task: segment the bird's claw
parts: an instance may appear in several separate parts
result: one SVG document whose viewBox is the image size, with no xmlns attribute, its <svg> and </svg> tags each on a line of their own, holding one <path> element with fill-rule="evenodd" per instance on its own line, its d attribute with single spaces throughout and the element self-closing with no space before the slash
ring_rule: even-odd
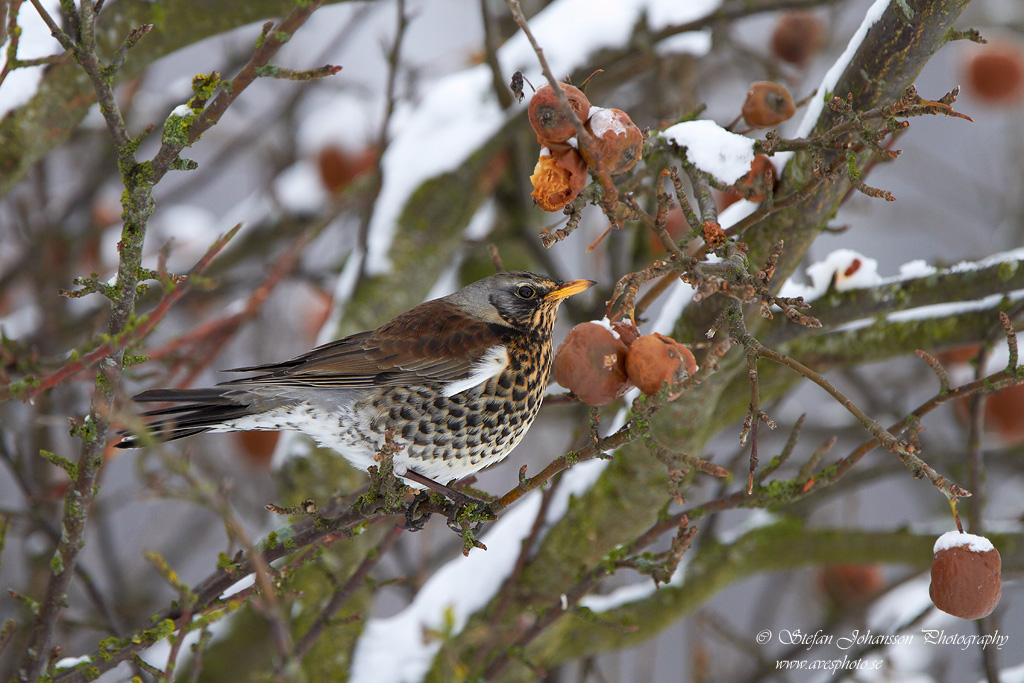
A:
<svg viewBox="0 0 1024 683">
<path fill-rule="evenodd" d="M 424 491 L 420 491 L 414 498 L 405 511 L 405 524 L 402 528 L 407 531 L 412 532 L 416 532 L 420 531 L 424 528 L 431 513 L 427 512 L 417 517 L 416 515 L 420 506 L 424 501 L 429 500 L 429 494 Z"/>
</svg>

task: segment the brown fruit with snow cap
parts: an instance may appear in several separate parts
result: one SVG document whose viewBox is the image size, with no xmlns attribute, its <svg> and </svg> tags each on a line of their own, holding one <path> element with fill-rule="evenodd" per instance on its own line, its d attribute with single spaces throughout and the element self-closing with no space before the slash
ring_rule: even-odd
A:
<svg viewBox="0 0 1024 683">
<path fill-rule="evenodd" d="M 598 323 L 586 322 L 573 328 L 556 352 L 553 369 L 555 379 L 559 384 L 573 392 L 583 402 L 592 406 L 606 405 L 622 394 L 629 387 L 625 369 L 626 345 L 606 327 Z"/>
<path fill-rule="evenodd" d="M 528 118 L 542 145 L 547 142 L 562 143 L 576 135 L 576 130 L 571 120 L 563 114 L 556 94 L 551 84 L 545 84 L 534 93 L 528 108 Z M 591 105 L 585 94 L 574 86 L 564 83 L 559 83 L 573 110 L 581 122 L 585 122 L 590 114 Z"/>
<path fill-rule="evenodd" d="M 658 392 L 665 382 L 673 382 L 678 368 L 682 367 L 686 376 L 692 376 L 698 369 L 693 355 L 687 347 L 673 339 L 657 333 L 640 336 L 630 347 L 626 360 L 626 371 L 630 381 L 648 396 L 652 396 Z M 678 397 L 680 393 L 675 393 L 669 397 L 671 401 Z"/>
<path fill-rule="evenodd" d="M 622 174 L 634 167 L 641 157 L 644 139 L 642 133 L 626 113 L 618 109 L 608 109 L 593 107 L 585 128 L 592 134 L 595 143 L 593 147 L 581 141 L 580 150 L 584 160 L 591 167 L 595 169 L 599 168 L 599 161 L 604 164 L 604 169 L 611 175 Z"/>
<path fill-rule="evenodd" d="M 930 598 L 937 608 L 944 612 L 963 619 L 972 620 L 988 616 L 996 607 L 1001 596 L 1001 557 L 989 540 L 984 537 L 956 532 L 949 532 L 939 537 L 935 544 L 929 592 Z"/>
</svg>

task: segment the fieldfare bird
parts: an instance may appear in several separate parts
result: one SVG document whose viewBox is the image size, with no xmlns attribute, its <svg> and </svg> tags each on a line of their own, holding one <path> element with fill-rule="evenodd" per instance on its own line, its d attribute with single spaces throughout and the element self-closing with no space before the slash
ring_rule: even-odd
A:
<svg viewBox="0 0 1024 683">
<path fill-rule="evenodd" d="M 547 385 L 552 362 L 552 330 L 560 301 L 596 284 L 589 280 L 561 281 L 524 271 L 495 273 L 450 295 L 420 304 L 373 331 L 362 332 L 334 341 L 288 361 L 231 370 L 260 373 L 205 389 L 155 389 L 134 396 L 140 403 L 167 402 L 178 404 L 148 412 L 150 438 L 164 442 L 200 433 L 258 430 L 297 430 L 339 453 L 355 466 L 366 470 L 384 446 L 389 431 L 394 445 L 394 472 L 416 488 L 448 489 L 442 484 L 465 477 L 505 458 L 523 437 L 536 416 Z M 133 435 L 116 444 L 122 449 L 141 446 L 147 437 Z"/>
</svg>

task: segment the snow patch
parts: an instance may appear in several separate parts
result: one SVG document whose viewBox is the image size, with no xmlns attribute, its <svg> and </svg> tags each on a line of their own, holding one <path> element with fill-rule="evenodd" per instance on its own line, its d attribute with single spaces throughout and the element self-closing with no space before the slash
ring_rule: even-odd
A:
<svg viewBox="0 0 1024 683">
<path fill-rule="evenodd" d="M 222 600 L 230 597 L 254 585 L 256 578 L 256 574 L 252 573 L 233 584 L 228 588 L 223 591 L 219 597 Z"/>
<path fill-rule="evenodd" d="M 589 322 L 603 327 L 607 330 L 617 339 L 621 338 L 617 331 L 612 328 L 610 319 L 606 316 L 599 320 L 591 320 L 587 322 Z"/>
<path fill-rule="evenodd" d="M 964 261 L 950 267 L 949 271 L 955 273 L 972 271 L 986 268 L 1006 262 L 1024 260 L 1024 247 L 997 253 L 977 261 Z"/>
<path fill-rule="evenodd" d="M 66 657 L 57 661 L 54 666 L 57 669 L 71 669 L 80 664 L 85 663 L 92 663 L 92 658 L 89 654 L 77 657 Z"/>
<path fill-rule="evenodd" d="M 807 269 L 807 273 L 810 277 L 815 289 L 824 292 L 834 280 L 835 291 L 844 291 L 875 286 L 882 283 L 882 279 L 878 274 L 878 261 L 849 249 L 838 249 L 829 254 L 825 260 L 814 264 Z"/>
<path fill-rule="evenodd" d="M 580 605 L 597 613 L 606 612 L 631 603 L 646 599 L 661 589 L 651 580 L 631 584 L 617 588 L 606 594 L 590 594 L 580 600 Z M 682 586 L 685 575 L 686 557 L 677 566 L 673 574 L 668 582 L 661 584 L 661 588 L 669 586 Z"/>
<path fill-rule="evenodd" d="M 821 83 L 810 100 L 801 121 L 792 137 L 796 138 L 809 136 L 824 108 L 826 95 L 830 99 L 839 80 L 866 36 L 869 29 L 879 20 L 890 3 L 890 0 L 877 0 L 869 7 L 861 24 L 851 38 L 846 48 L 825 74 Z"/>
<path fill-rule="evenodd" d="M 941 551 L 956 547 L 964 547 L 971 552 L 980 553 L 985 553 L 994 550 L 994 547 L 990 540 L 985 537 L 957 531 L 950 531 L 941 535 L 936 541 L 933 548 L 933 553 L 936 554 Z"/>
<path fill-rule="evenodd" d="M 313 161 L 302 159 L 293 164 L 280 173 L 275 179 L 273 184 L 274 194 L 283 206 L 291 213 L 316 213 L 328 202 L 328 195 L 323 186 L 319 171 Z"/>
<path fill-rule="evenodd" d="M 789 279 L 781 287 L 780 296 L 785 297 L 801 296 L 809 302 L 822 296 L 832 282 L 832 276 L 836 276 L 835 287 L 838 292 L 895 283 L 939 274 L 941 270 L 919 259 L 899 265 L 898 275 L 884 278 L 879 275 L 877 260 L 849 249 L 838 249 L 827 255 L 824 259 L 809 266 L 806 271 L 811 280 L 810 284 L 799 283 Z M 1024 260 L 1024 248 L 997 254 L 977 262 L 964 262 L 950 268 L 946 272 L 953 273 L 993 266 L 999 263 L 1016 260 Z"/>
<path fill-rule="evenodd" d="M 596 137 L 601 138 L 610 130 L 617 135 L 626 135 L 626 127 L 613 110 L 599 107 L 591 107 L 588 121 L 592 134 Z"/>
<path fill-rule="evenodd" d="M 682 313 L 693 298 L 696 290 L 689 284 L 677 279 L 670 287 L 662 305 L 652 325 L 652 332 L 656 332 L 667 336 L 671 336 L 678 320 Z"/>
<path fill-rule="evenodd" d="M 500 588 L 511 571 L 520 552 L 522 540 L 527 536 L 540 509 L 541 492 L 533 491 L 499 519 L 482 539 L 489 549 L 485 552 L 473 551 L 467 558 L 459 557 L 442 566 L 423 586 L 406 609 L 392 617 L 369 619 L 355 649 L 350 680 L 354 683 L 401 683 L 421 680 L 441 645 L 440 639 L 427 637 L 426 633 L 448 630 L 459 633 L 471 615 L 486 605 Z M 592 460 L 577 465 L 565 473 L 558 490 L 550 503 L 545 520 L 547 528 L 565 514 L 571 496 L 579 496 L 591 487 L 606 465 L 606 461 Z"/>
<path fill-rule="evenodd" d="M 1024 299 L 1024 289 L 1003 293 L 995 294 L 976 300 L 929 305 L 891 313 L 886 316 L 886 322 L 902 322 L 914 320 L 924 320 L 936 318 L 943 318 L 992 308 L 1005 299 L 1012 302 Z M 848 332 L 867 327 L 877 322 L 876 318 L 868 318 L 854 321 L 836 328 L 834 332 Z"/>
<path fill-rule="evenodd" d="M 899 273 L 898 277 L 900 280 L 913 279 L 924 277 L 928 277 L 937 273 L 939 269 L 929 264 L 923 259 L 918 259 L 903 264 L 899 266 Z"/>
<path fill-rule="evenodd" d="M 685 54 L 700 56 L 706 55 L 710 51 L 712 37 L 710 31 L 691 31 L 677 34 L 669 37 L 655 44 L 655 54 L 662 56 Z"/>
<path fill-rule="evenodd" d="M 442 567 L 420 588 L 411 604 L 403 611 L 391 617 L 369 619 L 354 651 L 350 680 L 354 683 L 398 683 L 420 680 L 428 669 L 432 659 L 441 646 L 441 638 L 428 638 L 428 632 L 460 632 L 471 614 L 485 605 L 500 587 L 518 557 L 521 539 L 527 535 L 540 508 L 540 496 L 529 496 L 512 511 L 499 519 L 486 536 L 487 552 L 472 552 L 468 557 L 455 559 Z"/>
<path fill-rule="evenodd" d="M 722 183 L 731 184 L 749 172 L 754 158 L 754 139 L 727 131 L 712 120 L 698 120 L 679 123 L 666 129 L 659 135 L 665 140 L 686 148 L 686 156 L 689 162 L 713 176 Z"/>
</svg>

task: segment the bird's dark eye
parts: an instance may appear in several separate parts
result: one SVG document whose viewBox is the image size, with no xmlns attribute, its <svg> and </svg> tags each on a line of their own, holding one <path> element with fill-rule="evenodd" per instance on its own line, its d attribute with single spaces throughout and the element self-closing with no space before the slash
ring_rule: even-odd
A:
<svg viewBox="0 0 1024 683">
<path fill-rule="evenodd" d="M 519 285 L 515 290 L 515 294 L 519 297 L 523 299 L 529 300 L 535 297 L 537 293 L 534 287 L 527 285 Z"/>
</svg>

